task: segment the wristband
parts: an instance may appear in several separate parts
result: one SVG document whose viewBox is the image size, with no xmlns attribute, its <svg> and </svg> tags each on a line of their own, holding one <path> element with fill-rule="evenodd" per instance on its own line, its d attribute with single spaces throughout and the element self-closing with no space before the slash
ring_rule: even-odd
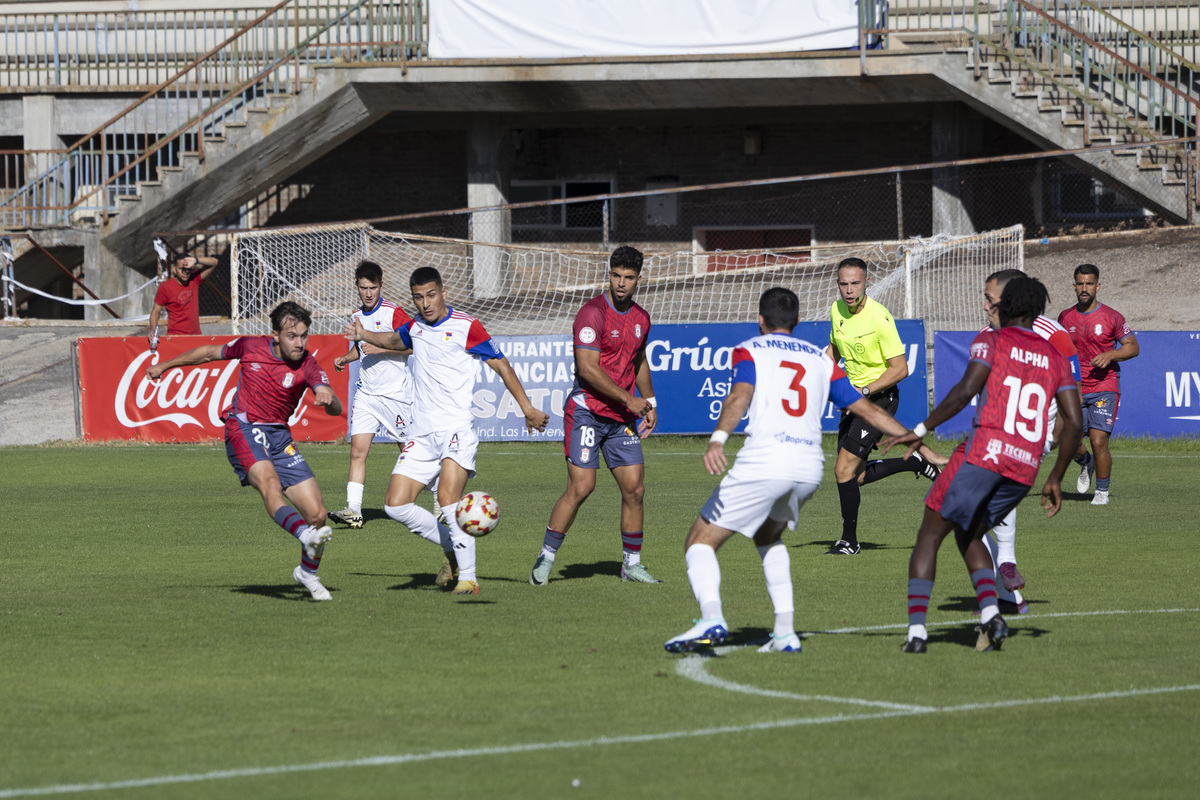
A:
<svg viewBox="0 0 1200 800">
<path fill-rule="evenodd" d="M 712 433 L 709 442 L 711 443 L 715 443 L 722 446 L 728 439 L 729 435 L 726 431 L 717 430 Z"/>
<path fill-rule="evenodd" d="M 924 423 L 922 422 L 913 427 L 912 432 L 918 436 L 918 438 L 923 438 L 929 432 Z"/>
<path fill-rule="evenodd" d="M 653 408 L 657 408 L 657 400 L 655 396 L 650 396 L 652 397 L 645 398 L 649 404 Z"/>
</svg>

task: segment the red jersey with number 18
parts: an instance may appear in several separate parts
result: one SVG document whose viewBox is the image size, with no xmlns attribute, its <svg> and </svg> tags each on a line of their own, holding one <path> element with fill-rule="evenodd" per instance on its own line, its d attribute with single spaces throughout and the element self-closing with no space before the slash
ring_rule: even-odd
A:
<svg viewBox="0 0 1200 800">
<path fill-rule="evenodd" d="M 607 291 L 584 305 L 576 316 L 573 327 L 573 347 L 600 351 L 600 367 L 619 386 L 632 394 L 636 381 L 635 358 L 645 345 L 650 328 L 650 316 L 635 302 L 623 313 L 612 306 Z M 573 388 L 567 402 L 576 402 L 602 417 L 631 424 L 637 419 L 623 404 L 612 401 L 597 393 L 577 374 Z"/>
<path fill-rule="evenodd" d="M 1048 413 L 1050 402 L 1060 390 L 1075 386 L 1069 362 L 1054 346 L 1032 330 L 1016 327 L 1007 327 L 1000 330 L 982 332 L 972 341 L 969 360 L 985 365 L 989 370 L 966 446 L 966 461 L 1028 486 L 1034 484 L 1043 453 L 1044 443 L 1049 434 Z"/>
</svg>

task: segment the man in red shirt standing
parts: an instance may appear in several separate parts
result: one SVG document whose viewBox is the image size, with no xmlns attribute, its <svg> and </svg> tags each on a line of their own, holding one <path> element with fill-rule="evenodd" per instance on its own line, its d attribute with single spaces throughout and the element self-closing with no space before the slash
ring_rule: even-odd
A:
<svg viewBox="0 0 1200 800">
<path fill-rule="evenodd" d="M 1119 377 L 1120 371 L 1119 362 L 1134 358 L 1141 352 L 1137 340 L 1120 313 L 1098 301 L 1099 269 L 1091 264 L 1083 264 L 1075 269 L 1074 286 L 1078 304 L 1059 313 L 1058 321 L 1069 333 L 1078 351 L 1081 371 L 1080 384 L 1083 414 L 1083 431 L 1092 444 L 1092 454 L 1088 453 L 1085 442 L 1081 442 L 1074 460 L 1082 466 L 1076 489 L 1082 494 L 1087 492 L 1092 474 L 1096 476 L 1096 488 L 1092 505 L 1108 505 L 1112 460 L 1108 441 L 1114 428 L 1120 397 Z"/>
<path fill-rule="evenodd" d="M 326 511 L 315 476 L 292 440 L 288 421 L 306 390 L 312 390 L 315 404 L 332 416 L 339 416 L 343 409 L 325 374 L 306 348 L 311 315 L 296 303 L 286 301 L 271 311 L 272 336 L 239 337 L 223 345 L 202 345 L 171 360 L 148 368 L 148 378 L 157 380 L 172 367 L 202 364 L 218 360 L 241 360 L 238 385 L 229 407 L 223 410 L 227 456 L 243 486 L 253 486 L 261 496 L 267 512 L 279 526 L 302 543 L 301 562 L 293 571 L 293 581 L 304 586 L 317 601 L 332 599 L 316 574 L 326 544 L 331 537 L 331 529 L 325 525 Z"/>
<path fill-rule="evenodd" d="M 1078 391 L 1067 359 L 1031 328 L 1043 311 L 1049 294 L 1038 280 L 1022 276 L 1008 280 L 997 307 L 1001 329 L 981 331 L 972 342 L 966 373 L 928 417 L 910 432 L 885 442 L 885 450 L 896 444 L 908 444 L 910 456 L 928 432 L 966 407 L 977 393 L 981 398 L 968 439 L 956 449 L 927 495 L 925 513 L 909 563 L 908 600 L 909 629 L 902 651 L 923 654 L 927 649 L 926 616 L 933 588 L 938 548 L 952 530 L 972 581 L 980 611 L 977 651 L 998 650 L 1008 634 L 1007 624 L 999 613 L 994 564 L 983 539 L 984 533 L 1014 509 L 1035 481 L 1050 430 L 1049 409 L 1051 399 L 1057 400 L 1061 422 L 1059 455 L 1042 489 L 1042 503 L 1051 517 L 1061 509 L 1061 480 L 1081 435 L 1081 416 Z"/>
<path fill-rule="evenodd" d="M 633 300 L 641 275 L 644 254 L 632 247 L 620 246 L 610 255 L 609 289 L 583 306 L 573 322 L 576 380 L 563 408 L 568 487 L 554 506 L 544 538 L 543 547 L 535 562 L 528 581 L 536 587 L 548 583 L 555 556 L 580 507 L 594 490 L 601 453 L 622 494 L 621 535 L 623 550 L 621 580 L 660 584 L 639 561 L 643 535 L 644 460 L 640 440 L 652 432 L 658 421 L 649 365 L 644 355 L 651 323 L 648 313 Z"/>
<path fill-rule="evenodd" d="M 157 350 L 157 330 L 161 313 L 165 310 L 167 314 L 167 335 L 198 335 L 202 333 L 199 321 L 199 296 L 200 286 L 218 264 L 218 259 L 211 257 L 181 256 L 173 262 L 170 277 L 159 285 L 148 323 L 148 337 L 151 350 Z"/>
</svg>

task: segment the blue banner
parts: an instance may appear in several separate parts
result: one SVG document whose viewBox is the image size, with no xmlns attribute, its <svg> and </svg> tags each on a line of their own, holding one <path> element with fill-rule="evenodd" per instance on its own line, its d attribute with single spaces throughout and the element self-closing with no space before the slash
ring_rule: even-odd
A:
<svg viewBox="0 0 1200 800">
<path fill-rule="evenodd" d="M 653 325 L 646 350 L 655 392 L 659 401 L 657 433 L 706 434 L 712 432 L 729 389 L 732 351 L 737 344 L 758 334 L 756 323 L 717 323 L 700 325 Z M 476 379 L 472 403 L 480 441 L 561 441 L 563 437 L 563 406 L 575 379 L 572 340 L 568 335 L 536 336 L 496 336 L 495 341 L 511 363 L 533 405 L 552 417 L 545 432 L 530 434 L 524 429 L 524 418 L 514 398 L 506 390 L 498 375 L 482 362 L 476 361 Z M 927 392 L 924 324 L 920 321 L 897 320 L 897 329 L 905 346 L 910 375 L 900 385 L 900 404 L 896 418 L 909 427 L 926 417 Z M 822 347 L 829 343 L 829 322 L 801 322 L 793 334 Z M 829 403 L 822 418 L 825 432 L 836 432 L 840 413 Z M 358 362 L 350 363 L 350 404 L 356 387 Z"/>
<path fill-rule="evenodd" d="M 1132 360 L 1121 362 L 1121 395 L 1114 435 L 1170 437 L 1183 435 L 1200 437 L 1200 332 L 1136 332 L 1141 354 Z M 963 375 L 966 368 L 968 347 L 978 332 L 935 332 L 935 401 L 940 402 Z M 963 412 L 938 427 L 938 435 L 961 436 L 969 430 L 975 409 L 974 401 Z"/>
</svg>

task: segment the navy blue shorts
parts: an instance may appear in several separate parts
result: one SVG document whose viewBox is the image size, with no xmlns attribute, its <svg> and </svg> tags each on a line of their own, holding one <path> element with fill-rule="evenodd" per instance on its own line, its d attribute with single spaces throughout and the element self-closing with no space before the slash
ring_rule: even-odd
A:
<svg viewBox="0 0 1200 800">
<path fill-rule="evenodd" d="M 1089 430 L 1094 429 L 1106 432 L 1111 434 L 1114 428 L 1119 402 L 1119 395 L 1114 392 L 1096 392 L 1082 395 L 1083 433 L 1085 437 Z"/>
<path fill-rule="evenodd" d="M 588 409 L 569 399 L 564 410 L 564 447 L 567 460 L 573 465 L 587 469 L 599 469 L 599 454 L 603 453 L 604 460 L 610 470 L 623 466 L 640 465 L 645 463 L 640 438 L 635 430 L 624 423 L 596 416 Z"/>
<path fill-rule="evenodd" d="M 227 457 L 243 486 L 249 485 L 248 472 L 255 462 L 271 460 L 279 477 L 282 488 L 286 489 L 315 476 L 306 461 L 297 449 L 287 426 L 242 422 L 233 416 L 226 420 L 225 434 Z"/>
<path fill-rule="evenodd" d="M 1030 487 L 991 471 L 965 462 L 961 447 L 953 455 L 949 463 L 945 466 L 927 495 L 926 505 L 947 520 L 969 532 L 982 516 L 988 528 L 992 528 L 1008 514 L 1028 494 Z"/>
</svg>

